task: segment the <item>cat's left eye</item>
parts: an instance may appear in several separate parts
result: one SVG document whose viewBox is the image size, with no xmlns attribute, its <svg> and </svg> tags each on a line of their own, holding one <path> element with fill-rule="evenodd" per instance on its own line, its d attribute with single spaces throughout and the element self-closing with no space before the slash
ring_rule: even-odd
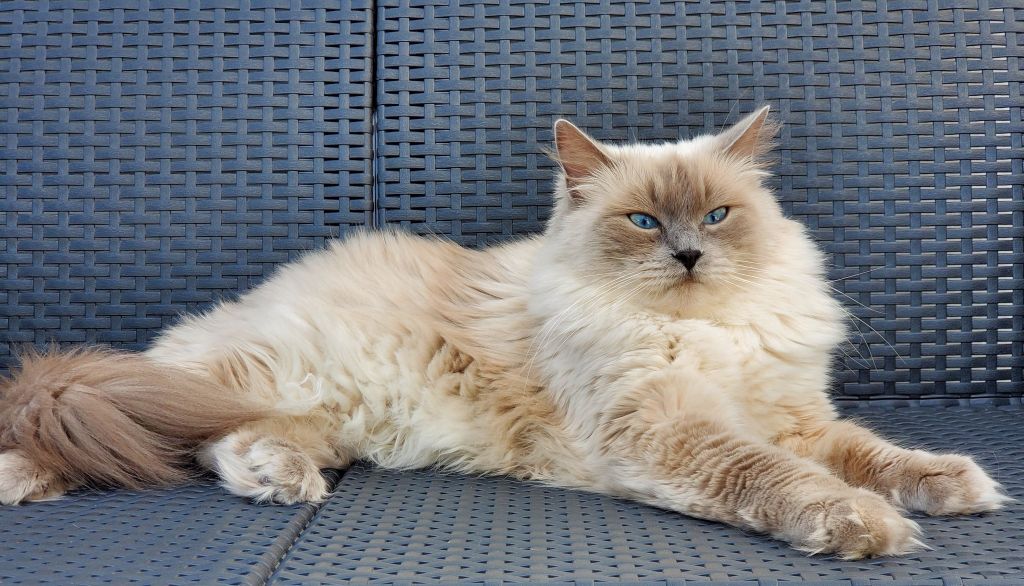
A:
<svg viewBox="0 0 1024 586">
<path fill-rule="evenodd" d="M 715 209 L 705 215 L 702 222 L 707 225 L 711 225 L 719 223 L 724 220 L 728 213 L 728 207 L 723 206 Z"/>
</svg>

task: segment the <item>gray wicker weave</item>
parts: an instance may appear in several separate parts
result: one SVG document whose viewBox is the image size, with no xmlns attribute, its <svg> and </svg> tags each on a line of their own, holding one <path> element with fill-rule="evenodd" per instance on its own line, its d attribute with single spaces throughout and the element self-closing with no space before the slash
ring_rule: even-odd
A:
<svg viewBox="0 0 1024 586">
<path fill-rule="evenodd" d="M 371 13 L 366 2 L 325 3 L 265 2 L 252 7 L 199 9 L 196 2 L 124 3 L 0 2 L 0 277 L 0 328 L 7 343 L 0 347 L 0 366 L 12 363 L 8 344 L 101 342 L 138 348 L 183 311 L 197 309 L 251 287 L 277 266 L 339 234 L 346 227 L 369 224 L 371 203 L 370 84 Z"/>
<path fill-rule="evenodd" d="M 356 226 L 394 225 L 478 245 L 540 230 L 549 209 L 551 163 L 542 155 L 554 118 L 564 116 L 606 140 L 669 140 L 719 128 L 756 104 L 769 103 L 785 125 L 780 141 L 777 187 L 786 210 L 807 224 L 832 259 L 837 296 L 848 303 L 855 332 L 837 367 L 835 395 L 905 440 L 976 452 L 1018 497 L 1023 496 L 1024 294 L 1024 5 L 1000 0 L 851 2 L 803 1 L 596 2 L 271 0 L 228 2 L 169 0 L 132 2 L 19 0 L 0 3 L 0 352 L 0 367 L 12 364 L 12 348 L 21 344 L 100 342 L 138 349 L 182 311 L 199 309 L 256 285 L 276 266 Z M 183 583 L 345 580 L 533 582 L 833 581 L 860 585 L 872 579 L 941 584 L 1014 583 L 1024 570 L 1021 506 L 991 516 L 923 521 L 935 550 L 917 557 L 850 564 L 805 556 L 753 535 L 609 499 L 489 479 L 466 479 L 425 472 L 398 475 L 357 466 L 319 510 L 254 507 L 205 485 L 164 492 L 76 494 L 60 502 L 0 510 L 0 583 Z"/>
<path fill-rule="evenodd" d="M 59 502 L 0 508 L 0 526 L 3 532 L 0 548 L 0 584 L 78 584 L 263 583 L 316 511 L 311 504 L 291 507 L 258 506 L 228 494 L 211 482 L 178 489 L 142 492 L 78 492 Z"/>
</svg>

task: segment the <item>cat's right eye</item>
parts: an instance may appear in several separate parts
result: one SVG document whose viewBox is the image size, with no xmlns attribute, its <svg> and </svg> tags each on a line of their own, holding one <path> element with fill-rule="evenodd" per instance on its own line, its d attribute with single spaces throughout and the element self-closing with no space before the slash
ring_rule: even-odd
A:
<svg viewBox="0 0 1024 586">
<path fill-rule="evenodd" d="M 659 221 L 651 215 L 642 213 L 633 213 L 628 216 L 631 222 L 642 229 L 648 230 L 658 228 L 660 225 Z"/>
</svg>

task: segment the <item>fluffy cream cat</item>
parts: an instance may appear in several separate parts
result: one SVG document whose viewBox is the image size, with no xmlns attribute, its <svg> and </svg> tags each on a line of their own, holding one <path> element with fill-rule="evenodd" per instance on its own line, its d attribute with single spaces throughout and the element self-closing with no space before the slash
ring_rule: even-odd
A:
<svg viewBox="0 0 1024 586">
<path fill-rule="evenodd" d="M 843 309 L 830 297 L 821 255 L 799 223 L 786 219 L 766 186 L 763 159 L 775 132 L 764 107 L 723 133 L 672 144 L 617 146 L 597 143 L 564 120 L 554 126 L 560 167 L 554 212 L 544 235 L 481 251 L 393 232 L 358 234 L 286 267 L 258 289 L 168 330 L 143 356 L 91 349 L 26 357 L 19 375 L 3 384 L 0 410 L 0 501 L 7 504 L 50 497 L 85 483 L 136 486 L 179 481 L 191 455 L 218 474 L 229 491 L 259 500 L 286 503 L 321 500 L 329 490 L 319 470 L 365 459 L 390 468 L 444 467 L 475 473 L 498 473 L 618 496 L 767 533 L 809 552 L 832 552 L 847 558 L 904 553 L 919 545 L 917 525 L 903 517 L 898 506 L 943 515 L 998 509 L 1007 497 L 969 457 L 901 449 L 836 416 L 827 394 L 832 349 L 845 338 Z"/>
</svg>

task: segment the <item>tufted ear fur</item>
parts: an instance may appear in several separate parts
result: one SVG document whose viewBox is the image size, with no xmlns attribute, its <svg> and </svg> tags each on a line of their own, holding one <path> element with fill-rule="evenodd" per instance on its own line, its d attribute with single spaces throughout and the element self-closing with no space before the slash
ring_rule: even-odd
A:
<svg viewBox="0 0 1024 586">
<path fill-rule="evenodd" d="M 770 107 L 766 105 L 747 116 L 717 136 L 723 151 L 740 158 L 759 161 L 775 147 L 775 139 L 779 126 L 769 115 Z"/>
<path fill-rule="evenodd" d="M 564 171 L 567 187 L 574 204 L 582 201 L 583 196 L 578 189 L 579 185 L 584 183 L 598 171 L 610 165 L 611 160 L 601 145 L 567 120 L 559 118 L 554 125 L 555 146 L 556 150 L 555 157 Z"/>
</svg>

